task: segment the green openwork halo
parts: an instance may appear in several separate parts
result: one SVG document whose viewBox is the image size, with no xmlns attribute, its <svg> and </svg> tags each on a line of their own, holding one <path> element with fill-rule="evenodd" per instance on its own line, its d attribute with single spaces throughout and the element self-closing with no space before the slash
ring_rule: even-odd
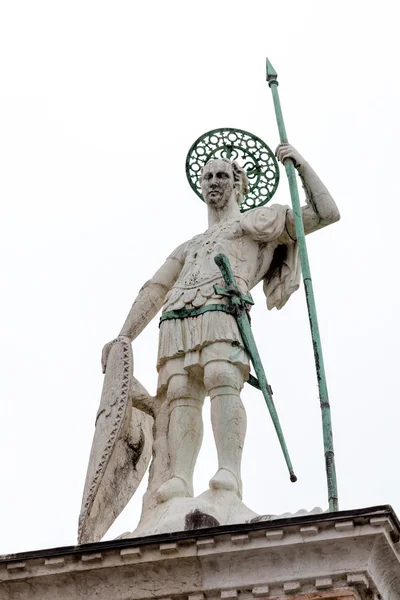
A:
<svg viewBox="0 0 400 600">
<path fill-rule="evenodd" d="M 227 128 L 222 128 L 209 131 L 197 139 L 191 147 L 186 157 L 186 174 L 190 185 L 197 195 L 204 201 L 201 191 L 200 180 L 201 170 L 210 159 L 218 159 L 225 158 L 236 161 L 246 172 L 249 182 L 250 191 L 244 198 L 240 208 L 241 212 L 265 205 L 272 197 L 277 189 L 279 181 L 279 169 L 277 161 L 273 152 L 260 138 L 248 132 L 239 129 Z"/>
</svg>

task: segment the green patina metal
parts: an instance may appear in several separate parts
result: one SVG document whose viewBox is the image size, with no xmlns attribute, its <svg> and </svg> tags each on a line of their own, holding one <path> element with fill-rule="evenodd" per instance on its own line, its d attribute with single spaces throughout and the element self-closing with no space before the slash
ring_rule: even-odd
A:
<svg viewBox="0 0 400 600">
<path fill-rule="evenodd" d="M 276 191 L 279 181 L 279 168 L 274 154 L 264 141 L 252 134 L 239 129 L 227 128 L 221 128 L 209 131 L 198 138 L 189 149 L 186 160 L 186 174 L 190 185 L 196 194 L 203 200 L 201 192 L 200 181 L 201 170 L 210 159 L 226 158 L 230 160 L 235 160 L 245 169 L 249 182 L 250 189 L 243 201 L 240 208 L 242 212 L 264 205 L 270 200 Z"/>
<path fill-rule="evenodd" d="M 180 309 L 164 312 L 160 318 L 159 326 L 165 320 L 177 319 L 181 319 L 193 317 L 196 317 L 207 312 L 214 311 L 218 311 L 233 315 L 235 310 L 230 306 L 225 305 L 221 304 L 210 304 L 198 308 L 188 309 Z M 250 299 L 247 299 L 247 302 L 253 304 L 253 301 L 249 302 Z"/>
<path fill-rule="evenodd" d="M 271 389 L 267 381 L 265 373 L 252 331 L 249 318 L 247 311 L 247 302 L 246 297 L 238 289 L 228 258 L 223 254 L 217 254 L 214 259 L 222 274 L 226 287 L 225 289 L 215 284 L 214 288 L 216 293 L 227 297 L 230 305 L 234 310 L 234 314 L 240 333 L 242 337 L 244 346 L 250 358 L 257 376 L 257 380 L 254 378 L 249 382 L 262 391 L 263 395 L 271 416 L 283 453 L 290 475 L 290 480 L 294 483 L 297 479 L 294 473 L 292 465 L 275 406 L 271 394 Z"/>
<path fill-rule="evenodd" d="M 329 503 L 329 511 L 337 511 L 339 507 L 332 432 L 331 416 L 328 392 L 316 308 L 307 250 L 299 196 L 294 163 L 291 159 L 287 159 L 284 164 L 289 183 L 291 197 L 302 272 L 307 303 L 314 353 L 322 418 L 323 434 Z M 288 142 L 288 140 L 283 118 L 279 96 L 277 74 L 267 58 L 267 80 L 272 93 L 279 133 L 281 142 Z"/>
</svg>

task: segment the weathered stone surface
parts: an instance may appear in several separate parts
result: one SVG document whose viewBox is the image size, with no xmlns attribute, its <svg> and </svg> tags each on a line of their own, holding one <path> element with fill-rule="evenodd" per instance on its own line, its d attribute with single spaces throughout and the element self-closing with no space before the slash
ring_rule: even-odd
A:
<svg viewBox="0 0 400 600">
<path fill-rule="evenodd" d="M 223 527 L 127 540 L 117 540 L 73 547 L 27 553 L 0 558 L 0 600 L 135 600 L 178 600 L 231 599 L 252 600 L 263 597 L 276 600 L 379 600 L 398 600 L 400 596 L 400 556 L 395 544 L 400 534 L 399 524 L 391 510 L 375 511 L 356 511 L 350 518 L 356 525 L 352 532 L 340 532 L 335 525 L 349 520 L 349 514 L 318 515 L 282 520 L 280 526 L 285 535 L 272 541 L 265 533 L 273 530 L 273 523 L 243 524 L 235 527 Z M 374 512 L 376 517 L 385 516 L 393 529 L 388 534 L 386 522 L 371 525 L 369 521 Z M 305 539 L 301 531 L 305 527 L 318 527 L 318 534 Z M 246 543 L 233 543 L 234 536 L 246 536 Z"/>
<path fill-rule="evenodd" d="M 203 512 L 197 509 L 191 511 L 185 515 L 185 530 L 194 530 L 207 527 L 213 527 L 221 525 L 216 518 Z"/>
<path fill-rule="evenodd" d="M 107 372 L 104 381 L 100 404 L 96 419 L 95 430 L 80 514 L 78 538 L 80 543 L 100 540 L 135 492 L 149 464 L 152 451 L 152 436 L 153 418 L 148 414 L 133 407 L 132 402 L 133 396 L 138 386 L 133 376 L 133 360 L 131 346 L 128 340 L 115 340 L 110 350 Z M 141 395 L 146 394 L 144 389 Z"/>
<path fill-rule="evenodd" d="M 354 525 L 353 521 L 344 521 L 346 522 L 338 523 L 335 526 L 338 532 L 342 532 L 351 531 L 354 529 Z"/>
<path fill-rule="evenodd" d="M 255 587 L 252 589 L 252 593 L 255 598 L 261 598 L 265 597 L 269 595 L 269 586 L 267 585 L 263 586 L 259 586 Z"/>
<path fill-rule="evenodd" d="M 308 526 L 300 529 L 300 533 L 305 537 L 312 537 L 316 535 L 318 535 L 318 527 L 316 526 Z"/>
<path fill-rule="evenodd" d="M 333 587 L 333 582 L 331 577 L 324 577 L 326 578 L 321 578 L 316 580 L 315 582 L 315 586 L 317 590 L 326 589 Z"/>
<path fill-rule="evenodd" d="M 84 542 L 100 540 L 137 488 L 149 461 L 152 445 L 152 459 L 147 490 L 143 499 L 142 515 L 136 535 L 175 531 L 182 528 L 182 518 L 187 529 L 254 519 L 257 515 L 241 503 L 242 493 L 241 462 L 246 429 L 246 417 L 240 393 L 249 375 L 249 354 L 234 316 L 227 313 L 229 301 L 221 288 L 225 288 L 224 280 L 214 258 L 222 252 L 229 261 L 239 291 L 247 297 L 254 286 L 263 281 L 268 308 L 282 308 L 299 286 L 300 272 L 293 212 L 285 205 L 262 206 L 241 214 L 239 207 L 249 186 L 245 170 L 234 161 L 223 158 L 206 162 L 200 178 L 202 193 L 208 212 L 208 229 L 180 245 L 139 292 L 118 338 L 104 346 L 102 357 L 105 378 L 102 398 L 98 415 L 80 516 L 79 541 Z M 304 158 L 288 143 L 277 148 L 278 160 L 292 159 L 303 181 L 306 192 L 306 206 L 302 208 L 305 232 L 310 233 L 339 220 L 339 212 L 329 192 Z M 153 399 L 133 376 L 129 346 L 162 307 L 163 312 L 159 338 L 157 394 Z M 210 480 L 210 490 L 193 500 L 193 474 L 202 439 L 202 405 L 206 394 L 211 398 L 211 418 L 218 458 L 218 470 Z M 200 309 L 203 313 L 189 316 L 187 312 Z M 176 310 L 186 314 L 176 317 Z M 210 304 L 219 309 L 210 311 Z"/>
<path fill-rule="evenodd" d="M 79 541 L 99 540 L 135 491 L 149 459 L 149 447 L 152 443 L 153 456 L 140 524 L 134 535 L 151 534 L 221 524 L 237 523 L 258 517 L 242 503 L 241 459 L 246 430 L 246 417 L 240 394 L 249 374 L 249 357 L 234 317 L 221 310 L 206 311 L 197 316 L 164 320 L 160 325 L 157 395 L 152 399 L 136 379 L 126 369 L 116 353 L 118 344 L 125 350 L 162 307 L 163 316 L 177 310 L 197 310 L 211 304 L 227 309 L 228 301 L 219 288 L 226 286 L 214 259 L 221 252 L 229 259 L 240 293 L 247 295 L 254 286 L 263 281 L 268 308 L 282 308 L 293 292 L 298 289 L 300 274 L 293 212 L 286 206 L 259 207 L 242 214 L 238 208 L 248 188 L 247 174 L 239 165 L 226 159 L 208 161 L 201 174 L 202 193 L 208 210 L 208 230 L 180 245 L 139 292 L 118 338 L 103 348 L 102 363 L 106 376 L 85 489 L 80 520 Z M 302 209 L 305 232 L 310 233 L 338 220 L 339 212 L 329 192 L 304 158 L 288 143 L 278 149 L 278 160 L 293 159 L 304 183 L 307 205 Z M 207 394 L 211 399 L 211 417 L 218 458 L 218 470 L 209 482 L 210 489 L 198 498 L 193 498 L 193 473 L 202 438 L 202 403 Z M 142 444 L 132 461 L 129 452 L 132 447 L 137 448 Z M 148 419 L 155 419 L 151 432 Z"/>
<path fill-rule="evenodd" d="M 120 552 L 120 556 L 126 561 L 131 561 L 139 558 L 143 555 L 142 554 L 140 547 L 136 547 L 132 548 L 123 548 Z"/>
</svg>

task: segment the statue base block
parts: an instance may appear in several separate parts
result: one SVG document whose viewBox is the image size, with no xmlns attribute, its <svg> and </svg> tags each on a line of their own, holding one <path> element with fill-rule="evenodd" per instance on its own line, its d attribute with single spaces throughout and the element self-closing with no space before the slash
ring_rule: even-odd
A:
<svg viewBox="0 0 400 600">
<path fill-rule="evenodd" d="M 314 514 L 298 517 L 211 527 L 201 511 L 192 515 L 190 523 L 207 527 L 179 532 L 28 552 L 0 557 L 0 600 L 182 600 L 227 600 L 264 598 L 271 600 L 398 600 L 400 596 L 400 523 L 389 505 L 374 508 L 333 513 Z"/>
<path fill-rule="evenodd" d="M 128 532 L 119 537 L 121 538 L 134 537 L 187 530 L 198 529 L 199 518 L 204 525 L 200 527 L 209 526 L 230 525 L 248 522 L 258 517 L 257 513 L 248 508 L 238 497 L 234 492 L 225 490 L 215 490 L 209 489 L 196 498 L 189 497 L 185 498 L 176 497 L 157 505 L 149 511 L 144 511 L 137 529 L 133 532 Z"/>
</svg>

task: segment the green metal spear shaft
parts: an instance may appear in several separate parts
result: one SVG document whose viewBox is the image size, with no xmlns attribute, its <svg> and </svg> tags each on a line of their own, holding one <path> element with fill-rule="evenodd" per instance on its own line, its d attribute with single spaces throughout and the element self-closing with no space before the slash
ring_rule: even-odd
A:
<svg viewBox="0 0 400 600">
<path fill-rule="evenodd" d="M 322 419 L 323 435 L 329 504 L 329 511 L 338 511 L 338 497 L 333 442 L 331 418 L 329 399 L 317 315 L 310 269 L 307 250 L 301 209 L 296 177 L 295 166 L 293 160 L 288 158 L 284 161 L 284 165 L 288 179 L 294 216 L 295 228 L 308 310 L 317 376 Z M 288 141 L 279 98 L 277 74 L 267 58 L 267 80 L 272 93 L 280 139 L 281 143 L 287 143 Z"/>
<path fill-rule="evenodd" d="M 258 379 L 258 387 L 262 392 L 273 422 L 289 472 L 291 481 L 296 482 L 297 478 L 294 473 L 289 454 L 276 410 L 262 363 L 255 341 L 246 309 L 246 303 L 254 304 L 251 299 L 240 292 L 237 286 L 233 272 L 228 258 L 223 254 L 217 254 L 214 259 L 222 274 L 226 287 L 226 289 L 214 284 L 215 292 L 220 295 L 228 297 L 230 306 L 233 310 L 234 315 L 246 350 L 249 355 Z"/>
</svg>

